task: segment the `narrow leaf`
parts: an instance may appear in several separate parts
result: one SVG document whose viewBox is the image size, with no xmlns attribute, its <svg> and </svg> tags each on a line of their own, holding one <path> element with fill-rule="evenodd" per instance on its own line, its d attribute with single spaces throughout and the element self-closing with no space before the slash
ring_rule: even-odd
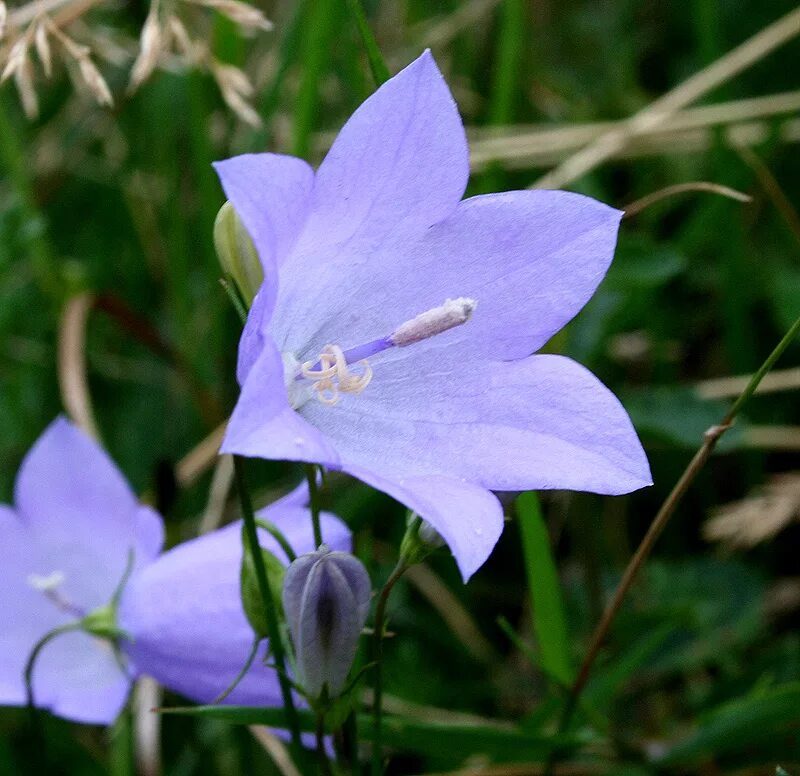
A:
<svg viewBox="0 0 800 776">
<path fill-rule="evenodd" d="M 518 520 L 533 617 L 534 630 L 539 646 L 543 671 L 556 677 L 565 686 L 571 684 L 573 677 L 573 670 L 570 664 L 567 628 L 556 565 L 551 551 L 549 535 L 542 516 L 537 493 L 528 492 L 520 495 L 517 501 Z"/>
</svg>

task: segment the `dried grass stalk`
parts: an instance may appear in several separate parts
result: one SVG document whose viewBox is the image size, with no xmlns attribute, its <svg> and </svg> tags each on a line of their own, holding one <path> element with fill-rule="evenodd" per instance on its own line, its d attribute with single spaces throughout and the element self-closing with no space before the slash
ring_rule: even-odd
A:
<svg viewBox="0 0 800 776">
<path fill-rule="evenodd" d="M 706 540 L 721 542 L 732 548 L 749 548 L 773 537 L 784 528 L 794 521 L 800 519 L 800 473 L 796 472 L 777 476 L 764 487 L 762 492 L 717 508 L 703 527 L 703 533 Z"/>
<path fill-rule="evenodd" d="M 165 36 L 159 16 L 158 5 L 154 3 L 151 8 L 142 29 L 140 37 L 140 50 L 132 68 L 128 90 L 132 92 L 148 79 L 157 66 L 164 48 Z"/>
<path fill-rule="evenodd" d="M 192 0 L 193 2 L 203 6 L 215 9 L 235 23 L 245 28 L 268 31 L 274 28 L 272 24 L 258 9 L 251 5 L 237 0 Z"/>
</svg>

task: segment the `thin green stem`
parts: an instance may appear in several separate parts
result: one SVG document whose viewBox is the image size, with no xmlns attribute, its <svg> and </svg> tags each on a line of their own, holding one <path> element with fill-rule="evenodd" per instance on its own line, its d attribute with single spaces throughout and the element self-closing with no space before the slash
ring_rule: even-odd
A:
<svg viewBox="0 0 800 776">
<path fill-rule="evenodd" d="M 558 734 L 564 733 L 568 728 L 595 661 L 627 593 L 678 505 L 699 472 L 710 457 L 720 438 L 730 427 L 744 405 L 754 393 L 761 381 L 800 332 L 800 318 L 798 318 L 752 377 L 746 387 L 719 424 L 708 429 L 702 445 L 690 462 L 657 513 L 646 534 L 630 561 L 612 598 L 593 634 L 585 657 L 561 714 L 558 730 Z M 552 774 L 554 766 L 564 752 L 555 749 L 545 768 L 545 776 Z"/>
<path fill-rule="evenodd" d="M 359 0 L 347 0 L 348 7 L 354 19 L 363 43 L 373 78 L 376 86 L 380 86 L 390 78 L 390 72 L 386 64 L 374 35 L 370 27 L 365 13 Z"/>
<path fill-rule="evenodd" d="M 373 645 L 374 676 L 373 697 L 373 712 L 374 730 L 372 768 L 372 776 L 380 776 L 383 772 L 382 743 L 382 668 L 383 648 L 386 608 L 389 596 L 394 586 L 403 574 L 408 569 L 408 565 L 401 559 L 397 564 L 380 592 L 375 610 Z"/>
<path fill-rule="evenodd" d="M 313 528 L 315 548 L 319 548 L 323 541 L 321 529 L 320 516 L 319 491 L 317 483 L 317 467 L 313 464 L 309 464 L 305 466 L 309 489 L 309 503 Z"/>
<path fill-rule="evenodd" d="M 83 626 L 82 622 L 78 620 L 55 628 L 46 633 L 34 646 L 27 660 L 24 671 L 24 679 L 26 690 L 26 703 L 29 708 L 35 709 L 35 701 L 32 680 L 34 667 L 39 655 L 44 647 L 60 635 L 67 633 L 81 630 Z"/>
<path fill-rule="evenodd" d="M 280 546 L 290 564 L 296 559 L 296 554 L 288 541 L 282 532 L 271 522 L 263 518 L 256 518 L 256 522 L 257 526 L 268 532 L 276 541 Z"/>
<path fill-rule="evenodd" d="M 249 654 L 244 665 L 232 682 L 218 695 L 210 702 L 213 705 L 219 704 L 229 696 L 238 685 L 247 673 L 252 665 L 257 654 L 259 645 L 261 640 L 257 636 L 254 641 Z"/>
<path fill-rule="evenodd" d="M 272 596 L 264 562 L 260 549 L 254 512 L 246 482 L 244 460 L 241 456 L 233 456 L 234 470 L 239 494 L 248 546 L 245 550 L 251 552 L 258 585 L 265 611 L 271 649 L 275 662 L 286 716 L 293 746 L 298 754 L 301 750 L 301 742 L 298 718 L 291 692 L 291 686 L 285 668 L 286 658 Z"/>
<path fill-rule="evenodd" d="M 319 772 L 323 776 L 332 776 L 331 766 L 326 753 L 325 744 L 324 713 L 319 712 L 316 716 L 316 725 L 315 729 L 316 739 L 316 748 Z"/>
</svg>

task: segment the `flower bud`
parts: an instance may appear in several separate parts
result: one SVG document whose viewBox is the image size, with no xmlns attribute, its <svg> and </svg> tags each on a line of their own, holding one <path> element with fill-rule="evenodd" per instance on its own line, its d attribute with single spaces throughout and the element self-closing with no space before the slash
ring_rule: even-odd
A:
<svg viewBox="0 0 800 776">
<path fill-rule="evenodd" d="M 362 563 L 356 557 L 344 552 L 333 552 L 323 544 L 317 551 L 300 556 L 289 567 L 286 573 L 283 590 L 283 604 L 295 651 L 297 680 L 311 698 L 320 698 L 326 685 L 329 698 L 337 697 L 344 689 L 348 674 L 357 650 L 358 640 L 369 610 L 371 588 L 369 577 Z"/>
<path fill-rule="evenodd" d="M 233 278 L 246 304 L 250 306 L 263 280 L 263 268 L 251 239 L 230 202 L 225 202 L 218 212 L 214 226 L 214 242 L 219 261 L 225 274 Z"/>
<path fill-rule="evenodd" d="M 247 619 L 258 638 L 266 638 L 270 635 L 268 627 L 264 603 L 259 585 L 252 554 L 245 540 L 240 575 L 240 591 L 243 608 Z M 285 568 L 275 555 L 264 548 L 260 548 L 273 600 L 271 604 L 275 609 L 277 618 L 279 623 L 284 622 L 280 592 L 284 580 Z"/>
<path fill-rule="evenodd" d="M 445 545 L 445 541 L 432 525 L 413 512 L 408 515 L 406 532 L 401 543 L 400 554 L 401 560 L 408 565 L 413 565 L 422 561 L 437 549 Z"/>
</svg>

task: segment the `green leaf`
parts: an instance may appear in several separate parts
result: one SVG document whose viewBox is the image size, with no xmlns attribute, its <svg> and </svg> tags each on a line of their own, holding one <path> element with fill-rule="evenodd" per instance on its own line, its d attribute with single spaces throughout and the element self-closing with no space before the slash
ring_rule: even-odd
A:
<svg viewBox="0 0 800 776">
<path fill-rule="evenodd" d="M 622 400 L 638 432 L 649 435 L 678 448 L 695 449 L 702 444 L 706 430 L 720 422 L 728 408 L 727 403 L 702 399 L 692 388 L 684 386 L 663 386 L 649 388 L 645 391 L 625 395 Z M 740 417 L 732 428 L 720 439 L 717 450 L 733 450 L 741 446 L 745 421 Z"/>
<path fill-rule="evenodd" d="M 555 748 L 566 751 L 587 743 L 587 736 L 574 734 L 559 736 L 531 734 L 510 723 L 488 721 L 484 724 L 434 722 L 387 715 L 383 722 L 383 742 L 393 749 L 429 755 L 456 754 L 462 759 L 468 756 L 482 756 L 494 761 L 508 761 L 520 759 L 542 761 Z M 178 707 L 160 709 L 161 713 L 192 716 L 240 724 L 286 727 L 284 709 L 218 705 L 214 706 Z M 358 714 L 358 728 L 362 739 L 371 740 L 373 735 L 371 715 Z M 298 710 L 300 729 L 309 733 L 315 729 L 315 718 L 310 710 Z"/>
<path fill-rule="evenodd" d="M 532 608 L 534 629 L 539 645 L 542 665 L 545 671 L 554 676 L 564 685 L 570 685 L 574 676 L 569 657 L 569 645 L 566 621 L 557 571 L 550 545 L 550 538 L 541 513 L 538 497 L 534 492 L 520 494 L 516 502 L 523 554 Z"/>
<path fill-rule="evenodd" d="M 777 741 L 789 757 L 800 750 L 800 682 L 794 682 L 731 702 L 712 712 L 704 718 L 696 731 L 674 746 L 658 761 L 659 765 L 672 765 L 702 762 L 730 753 L 742 753 L 749 748 Z"/>
</svg>

